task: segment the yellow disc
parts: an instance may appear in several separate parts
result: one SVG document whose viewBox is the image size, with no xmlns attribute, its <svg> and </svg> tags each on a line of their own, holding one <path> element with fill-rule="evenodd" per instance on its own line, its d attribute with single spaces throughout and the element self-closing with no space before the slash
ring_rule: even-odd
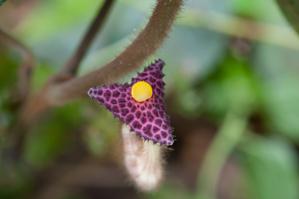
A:
<svg viewBox="0 0 299 199">
<path fill-rule="evenodd" d="M 152 86 L 148 83 L 145 81 L 139 81 L 134 84 L 131 89 L 131 95 L 135 101 L 136 100 L 138 102 L 142 102 L 152 97 L 153 91 Z"/>
</svg>

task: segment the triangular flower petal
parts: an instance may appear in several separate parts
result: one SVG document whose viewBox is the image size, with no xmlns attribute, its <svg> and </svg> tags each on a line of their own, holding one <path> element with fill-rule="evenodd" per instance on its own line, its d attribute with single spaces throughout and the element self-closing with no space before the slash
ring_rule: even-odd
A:
<svg viewBox="0 0 299 199">
<path fill-rule="evenodd" d="M 165 110 L 164 99 L 164 86 L 162 69 L 165 63 L 161 60 L 157 60 L 157 61 L 145 68 L 143 72 L 138 74 L 138 76 L 133 78 L 131 84 L 113 84 L 109 86 L 105 86 L 92 88 L 88 91 L 88 95 L 102 104 L 117 117 L 123 122 L 127 124 L 131 129 L 146 140 L 152 140 L 153 142 L 168 145 L 173 145 L 172 129 L 170 126 L 170 122 Z M 143 102 L 136 102 L 130 94 L 132 85 L 139 81 L 146 81 L 153 87 L 153 96 L 149 99 Z"/>
</svg>

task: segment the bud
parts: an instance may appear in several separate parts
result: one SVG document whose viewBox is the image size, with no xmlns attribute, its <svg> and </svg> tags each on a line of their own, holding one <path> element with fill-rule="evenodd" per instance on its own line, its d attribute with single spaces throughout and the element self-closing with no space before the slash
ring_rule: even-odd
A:
<svg viewBox="0 0 299 199">
<path fill-rule="evenodd" d="M 124 124 L 122 127 L 122 131 L 124 152 L 124 162 L 126 169 L 129 174 L 131 178 L 139 189 L 143 191 L 152 191 L 156 189 L 160 183 L 163 177 L 162 161 L 161 154 L 162 152 L 160 144 L 155 144 L 149 140 L 145 141 L 129 129 L 131 128 Z"/>
</svg>

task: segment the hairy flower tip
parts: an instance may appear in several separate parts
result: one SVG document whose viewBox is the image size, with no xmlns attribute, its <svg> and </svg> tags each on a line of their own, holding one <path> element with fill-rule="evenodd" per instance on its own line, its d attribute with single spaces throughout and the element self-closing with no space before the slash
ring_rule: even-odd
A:
<svg viewBox="0 0 299 199">
<path fill-rule="evenodd" d="M 163 176 L 162 162 L 161 157 L 161 145 L 155 144 L 151 141 L 144 141 L 139 137 L 135 134 L 130 131 L 130 127 L 124 124 L 122 127 L 122 132 L 124 151 L 124 161 L 126 169 L 129 174 L 131 178 L 139 189 L 143 191 L 152 191 L 156 189 L 159 185 L 162 180 Z"/>
<path fill-rule="evenodd" d="M 96 87 L 89 89 L 88 94 L 89 96 L 105 106 L 108 110 L 112 112 L 114 116 L 118 118 L 130 127 L 132 131 L 136 133 L 144 139 L 153 141 L 155 143 L 159 143 L 165 145 L 173 145 L 172 127 L 171 129 L 169 118 L 165 111 L 164 98 L 164 86 L 165 84 L 163 80 L 164 75 L 162 71 L 165 62 L 159 59 L 147 67 L 140 73 L 132 79 L 131 83 L 121 84 L 114 84 L 100 87 Z M 135 99 L 137 98 L 142 100 L 140 101 Z M 136 88 L 136 90 L 132 90 L 132 88 Z"/>
</svg>

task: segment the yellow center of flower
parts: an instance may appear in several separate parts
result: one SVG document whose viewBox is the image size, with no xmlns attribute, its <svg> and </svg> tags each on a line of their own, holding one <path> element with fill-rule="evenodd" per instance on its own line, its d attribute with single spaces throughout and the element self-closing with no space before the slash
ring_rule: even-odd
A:
<svg viewBox="0 0 299 199">
<path fill-rule="evenodd" d="M 136 100 L 138 102 L 142 102 L 152 97 L 153 91 L 152 86 L 148 83 L 145 81 L 138 81 L 132 86 L 131 91 L 131 95 L 135 101 Z"/>
</svg>

